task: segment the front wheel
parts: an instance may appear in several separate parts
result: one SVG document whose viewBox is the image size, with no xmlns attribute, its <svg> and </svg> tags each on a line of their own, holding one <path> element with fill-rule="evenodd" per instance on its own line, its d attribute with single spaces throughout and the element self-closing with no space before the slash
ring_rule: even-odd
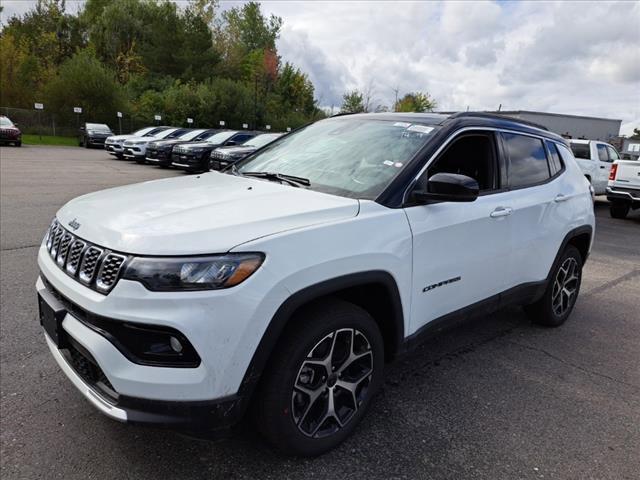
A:
<svg viewBox="0 0 640 480">
<path fill-rule="evenodd" d="M 628 203 L 618 202 L 611 202 L 610 207 L 610 213 L 611 217 L 616 218 L 626 218 L 630 210 L 630 206 Z"/>
<path fill-rule="evenodd" d="M 556 327 L 562 325 L 572 312 L 580 290 L 581 282 L 583 261 L 580 253 L 574 246 L 568 245 L 553 270 L 550 281 L 543 296 L 536 302 L 524 308 L 533 322 L 545 326 Z"/>
<path fill-rule="evenodd" d="M 368 313 L 356 305 L 337 299 L 326 299 L 298 312 L 292 320 L 294 325 L 285 334 L 267 368 L 258 396 L 255 400 L 257 425 L 269 442 L 285 453 L 304 456 L 316 456 L 337 446 L 349 436 L 363 417 L 371 399 L 381 384 L 384 364 L 383 341 L 376 323 Z"/>
</svg>

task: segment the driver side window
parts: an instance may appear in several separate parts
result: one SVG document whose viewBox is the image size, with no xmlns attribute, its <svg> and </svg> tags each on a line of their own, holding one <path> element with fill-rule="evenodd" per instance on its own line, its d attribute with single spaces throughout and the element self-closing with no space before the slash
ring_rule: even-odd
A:
<svg viewBox="0 0 640 480">
<path fill-rule="evenodd" d="M 494 136 L 492 133 L 471 133 L 458 136 L 434 162 L 427 170 L 427 179 L 438 173 L 451 173 L 464 175 L 475 179 L 478 183 L 481 194 L 500 189 L 500 183 L 498 174 L 497 159 Z"/>
</svg>

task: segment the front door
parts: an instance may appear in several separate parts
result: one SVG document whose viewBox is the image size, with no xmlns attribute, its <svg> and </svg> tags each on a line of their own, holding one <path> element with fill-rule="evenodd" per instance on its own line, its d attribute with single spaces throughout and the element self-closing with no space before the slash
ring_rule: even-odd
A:
<svg viewBox="0 0 640 480">
<path fill-rule="evenodd" d="M 413 233 L 413 280 L 411 329 L 413 333 L 433 320 L 496 295 L 508 287 L 508 279 L 510 247 L 510 206 L 506 202 L 507 193 L 500 189 L 501 178 L 494 132 L 479 132 L 464 133 L 455 139 L 431 165 L 420 180 L 424 181 L 436 173 L 442 172 L 464 174 L 477 180 L 482 193 L 474 202 L 446 202 L 408 207 L 405 211 Z"/>
</svg>

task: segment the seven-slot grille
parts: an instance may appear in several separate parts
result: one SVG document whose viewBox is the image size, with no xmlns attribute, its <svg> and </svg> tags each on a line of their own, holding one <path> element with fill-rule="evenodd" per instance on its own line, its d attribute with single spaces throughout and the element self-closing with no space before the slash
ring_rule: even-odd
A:
<svg viewBox="0 0 640 480">
<path fill-rule="evenodd" d="M 101 293 L 106 294 L 113 288 L 128 257 L 103 248 L 80 239 L 62 227 L 58 221 L 54 219 L 47 233 L 45 245 L 50 255 L 59 267 L 72 277 L 91 288 Z"/>
</svg>

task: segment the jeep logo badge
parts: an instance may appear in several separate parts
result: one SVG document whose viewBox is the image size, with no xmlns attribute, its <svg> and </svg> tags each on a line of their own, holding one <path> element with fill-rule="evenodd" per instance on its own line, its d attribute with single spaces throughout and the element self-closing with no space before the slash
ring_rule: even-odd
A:
<svg viewBox="0 0 640 480">
<path fill-rule="evenodd" d="M 81 226 L 79 222 L 78 222 L 76 218 L 75 218 L 67 224 L 75 231 Z"/>
</svg>

